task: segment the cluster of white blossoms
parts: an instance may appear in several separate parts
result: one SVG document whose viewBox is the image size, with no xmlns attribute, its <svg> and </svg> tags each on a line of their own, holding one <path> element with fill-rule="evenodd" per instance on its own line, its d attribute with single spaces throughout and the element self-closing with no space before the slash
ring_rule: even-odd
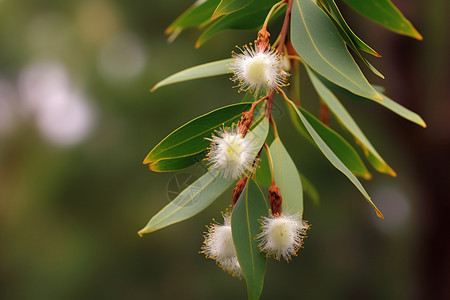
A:
<svg viewBox="0 0 450 300">
<path fill-rule="evenodd" d="M 262 251 L 266 252 L 267 256 L 272 256 L 279 261 L 281 257 L 287 261 L 291 260 L 291 255 L 295 255 L 301 246 L 307 230 L 310 226 L 302 219 L 300 214 L 288 215 L 282 214 L 280 215 L 265 217 L 261 220 L 262 228 L 262 232 L 257 237 L 260 241 L 259 245 Z"/>
<path fill-rule="evenodd" d="M 222 129 L 218 131 L 218 135 L 208 139 L 212 142 L 209 154 L 208 155 L 208 159 L 211 169 L 217 169 L 222 172 L 222 175 L 226 178 L 238 179 L 240 177 L 244 174 L 253 170 L 253 162 L 255 158 L 252 138 L 251 133 L 243 137 L 241 135 L 236 127 L 233 127 L 228 129 Z"/>
<path fill-rule="evenodd" d="M 280 87 L 285 85 L 286 76 L 289 75 L 283 69 L 284 64 L 282 58 L 276 50 L 269 48 L 265 51 L 261 52 L 249 46 L 245 45 L 239 54 L 233 53 L 234 60 L 230 67 L 234 74 L 232 80 L 238 83 L 240 90 L 246 91 L 248 90 L 256 92 L 261 91 L 266 91 Z"/>
<path fill-rule="evenodd" d="M 223 215 L 224 221 L 224 225 L 214 224 L 208 227 L 208 231 L 205 235 L 204 244 L 202 248 L 202 252 L 208 258 L 214 259 L 223 270 L 229 272 L 232 276 L 242 277 L 242 273 L 236 254 L 236 252 L 232 236 L 231 225 L 231 216 L 227 214 Z"/>
</svg>

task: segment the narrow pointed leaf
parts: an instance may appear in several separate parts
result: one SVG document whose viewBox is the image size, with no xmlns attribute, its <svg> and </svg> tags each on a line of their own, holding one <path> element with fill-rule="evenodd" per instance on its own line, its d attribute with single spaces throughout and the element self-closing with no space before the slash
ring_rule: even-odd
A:
<svg viewBox="0 0 450 300">
<path fill-rule="evenodd" d="M 274 172 L 274 177 L 276 185 L 279 186 L 282 197 L 282 212 L 290 214 L 303 213 L 303 191 L 302 184 L 296 165 L 285 148 L 280 139 L 277 136 L 270 147 L 270 152 L 273 160 Z"/>
<path fill-rule="evenodd" d="M 394 101 L 388 97 L 383 93 L 384 88 L 379 86 L 374 85 L 374 88 L 378 90 L 383 100 L 384 101 L 372 101 L 374 102 L 385 107 L 398 115 L 406 119 L 423 127 L 427 127 L 425 121 L 416 113 L 408 109 Z M 351 93 L 346 90 L 339 87 L 327 80 L 321 76 L 315 73 L 316 77 L 320 79 L 327 87 L 333 91 L 335 91 L 359 102 L 364 102 L 371 101 L 373 100 L 369 99 L 355 95 Z"/>
<path fill-rule="evenodd" d="M 348 51 L 344 42 L 332 22 L 324 12 L 311 0 L 294 0 L 293 4 L 291 22 L 291 37 L 292 43 L 296 51 L 303 60 L 312 68 L 327 79 L 344 88 L 356 94 L 373 99 L 381 100 L 380 96 L 368 82 Z"/>
<path fill-rule="evenodd" d="M 231 58 L 222 60 L 208 63 L 189 68 L 174 74 L 159 82 L 151 89 L 152 92 L 161 87 L 164 86 L 180 82 L 196 79 L 215 76 L 231 73 L 232 72 L 229 67 L 229 64 L 233 62 L 233 58 Z"/>
<path fill-rule="evenodd" d="M 383 79 L 385 78 L 383 74 L 376 69 L 360 52 L 359 49 L 367 52 L 375 56 L 379 57 L 381 56 L 366 44 L 357 36 L 354 33 L 343 18 L 334 1 L 332 0 L 324 0 L 328 6 L 325 7 L 322 2 L 318 2 L 325 12 L 333 22 L 336 28 L 345 42 L 367 67 L 376 75 Z"/>
<path fill-rule="evenodd" d="M 343 138 L 336 132 L 322 123 L 310 113 L 299 107 L 305 117 L 314 129 L 321 137 L 336 155 L 353 174 L 367 179 L 371 178 L 371 175 L 364 164 L 356 150 Z M 297 129 L 315 145 L 316 145 L 316 141 L 311 140 L 311 136 L 307 129 L 299 118 L 299 117 L 295 110 L 292 113 L 292 119 Z M 289 105 L 289 109 L 292 110 L 292 109 Z"/>
<path fill-rule="evenodd" d="M 162 159 L 156 161 L 150 164 L 149 165 L 149 169 L 155 172 L 172 172 L 181 170 L 200 162 L 205 158 L 206 151 L 205 151 L 189 156 L 176 158 Z"/>
<path fill-rule="evenodd" d="M 260 157 L 258 161 L 258 166 L 255 173 L 255 179 L 259 186 L 270 187 L 271 183 L 271 175 L 269 163 L 266 149 L 264 147 L 261 152 Z"/>
<path fill-rule="evenodd" d="M 264 254 L 259 251 L 258 242 L 254 239 L 260 232 L 261 223 L 257 220 L 263 216 L 267 215 L 268 209 L 267 203 L 262 192 L 256 183 L 251 179 L 249 179 L 247 185 L 243 191 L 233 210 L 231 223 L 233 239 L 239 263 L 241 267 L 247 285 L 248 299 L 253 300 L 259 299 L 263 288 L 264 278 L 266 267 L 266 258 Z"/>
<path fill-rule="evenodd" d="M 252 2 L 252 0 L 221 0 L 220 4 L 217 7 L 213 14 L 212 19 L 218 18 L 218 17 L 232 13 L 244 8 Z"/>
<path fill-rule="evenodd" d="M 351 133 L 363 148 L 367 157 L 370 157 L 369 161 L 374 162 L 374 166 L 378 171 L 395 176 L 396 174 L 388 164 L 384 160 L 375 149 L 348 112 L 332 92 L 316 77 L 312 71 L 308 68 L 307 70 L 311 80 L 316 90 L 327 106 L 348 131 Z"/>
<path fill-rule="evenodd" d="M 417 39 L 422 40 L 422 37 L 418 31 L 414 27 L 409 20 L 408 21 L 395 5 L 389 0 L 342 0 L 345 2 L 351 7 L 358 12 L 369 19 L 397 33 L 409 36 Z"/>
<path fill-rule="evenodd" d="M 182 30 L 189 27 L 194 27 L 199 26 L 210 19 L 220 1 L 221 0 L 207 0 L 202 3 L 196 2 L 188 9 L 179 16 L 175 20 L 166 30 L 166 34 L 170 34 L 176 30 Z"/>
<path fill-rule="evenodd" d="M 370 197 L 367 192 L 357 178 L 353 174 L 345 165 L 336 155 L 325 142 L 308 121 L 303 112 L 299 110 L 293 102 L 289 101 L 290 106 L 294 109 L 303 123 L 309 133 L 319 148 L 332 165 L 340 171 L 353 183 L 375 210 L 378 217 L 384 218 L 382 214 L 372 201 Z"/>
<path fill-rule="evenodd" d="M 199 38 L 196 43 L 197 48 L 204 44 L 208 40 L 222 31 L 229 29 L 255 29 L 262 25 L 271 7 L 278 1 L 276 0 L 255 0 L 244 8 L 234 13 L 220 17 L 205 30 Z M 281 10 L 270 19 L 276 18 L 281 14 Z"/>
<path fill-rule="evenodd" d="M 239 103 L 220 108 L 192 120 L 174 131 L 165 138 L 152 149 L 143 162 L 145 164 L 152 164 L 162 159 L 167 159 L 191 156 L 203 152 L 210 144 L 210 142 L 204 138 L 210 138 L 213 133 L 218 129 L 224 126 L 230 126 L 234 123 L 239 121 L 243 112 L 247 110 L 251 107 L 251 103 Z"/>
<path fill-rule="evenodd" d="M 357 36 L 349 26 L 345 20 L 334 0 L 324 0 L 326 7 L 330 13 L 333 18 L 337 22 L 347 35 L 354 43 L 358 48 L 376 57 L 380 57 L 380 55 Z"/>
<path fill-rule="evenodd" d="M 216 170 L 211 170 L 205 174 L 184 190 L 172 201 L 153 217 L 143 229 L 137 233 L 141 236 L 147 233 L 153 232 L 173 224 L 187 219 L 195 215 L 203 210 L 208 206 L 227 189 L 235 182 L 231 179 L 226 179 Z"/>
<path fill-rule="evenodd" d="M 184 190 L 171 202 L 167 205 L 149 221 L 145 228 L 137 233 L 141 236 L 146 233 L 152 232 L 178 222 L 182 221 L 191 217 L 198 213 L 207 207 L 229 187 L 236 181 L 232 179 L 226 179 L 220 171 L 213 169 L 205 174 Z M 248 139 L 252 149 L 254 149 L 252 155 L 255 159 L 259 152 L 267 136 L 269 129 L 269 121 L 265 117 L 254 129 L 247 134 L 245 138 Z"/>
</svg>

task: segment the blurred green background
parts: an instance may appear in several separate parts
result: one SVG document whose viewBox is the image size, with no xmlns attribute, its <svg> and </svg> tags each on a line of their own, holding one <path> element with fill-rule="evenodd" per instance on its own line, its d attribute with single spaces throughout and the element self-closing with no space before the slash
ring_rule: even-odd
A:
<svg viewBox="0 0 450 300">
<path fill-rule="evenodd" d="M 159 80 L 179 70 L 198 64 L 228 57 L 233 48 L 253 40 L 256 32 L 225 32 L 199 49 L 193 47 L 199 31 L 190 29 L 169 45 L 163 30 L 193 1 L 167 1 L 84 0 L 72 1 L 0 0 L 0 299 L 232 299 L 246 299 L 245 283 L 228 275 L 198 253 L 202 244 L 204 226 L 229 205 L 231 190 L 195 218 L 140 238 L 136 234 L 156 212 L 169 202 L 170 180 L 176 175 L 151 173 L 141 162 L 151 148 L 168 133 L 196 116 L 241 99 L 226 76 L 182 83 L 149 94 L 149 89 Z M 396 0 L 396 4 L 415 25 L 425 38 L 422 42 L 396 35 L 362 18 L 342 5 L 343 11 L 354 30 L 384 57 L 370 60 L 386 77 L 385 83 L 372 77 L 373 81 L 386 87 L 387 95 L 421 115 L 429 126 L 423 129 L 372 103 L 364 104 L 344 101 L 380 153 L 399 175 L 395 178 L 373 172 L 373 180 L 362 182 L 386 217 L 384 221 L 378 219 L 358 191 L 294 130 L 280 100 L 278 120 L 280 136 L 300 169 L 318 188 L 321 198 L 319 206 L 306 199 L 305 218 L 313 225 L 299 255 L 289 264 L 270 260 L 262 299 L 450 299 L 450 250 L 448 241 L 450 122 L 448 0 L 416 1 Z M 318 112 L 316 97 L 304 79 L 303 101 L 314 113 Z M 198 176 L 203 171 L 200 165 L 182 172 Z"/>
</svg>

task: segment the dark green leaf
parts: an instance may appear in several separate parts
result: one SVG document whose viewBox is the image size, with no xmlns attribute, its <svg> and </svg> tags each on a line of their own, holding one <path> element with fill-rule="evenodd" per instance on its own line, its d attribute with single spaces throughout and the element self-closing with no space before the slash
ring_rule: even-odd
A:
<svg viewBox="0 0 450 300">
<path fill-rule="evenodd" d="M 351 7 L 359 13 L 373 21 L 378 23 L 391 30 L 400 34 L 410 36 L 417 39 L 422 40 L 422 36 L 420 34 L 413 26 L 393 4 L 390 0 L 342 0 L 345 2 Z"/>
<path fill-rule="evenodd" d="M 205 174 L 184 190 L 172 201 L 153 217 L 143 229 L 137 233 L 141 236 L 144 234 L 156 231 L 170 225 L 187 219 L 195 215 L 206 208 L 208 206 L 227 189 L 234 183 L 234 179 L 226 179 L 216 170 L 211 170 Z"/>
<path fill-rule="evenodd" d="M 344 139 L 336 132 L 322 123 L 310 113 L 300 107 L 300 109 L 305 117 L 314 129 L 332 150 L 335 154 L 354 175 L 369 179 L 371 176 L 355 149 Z M 307 134 L 308 137 L 312 137 L 299 118 L 298 114 L 294 112 L 295 114 L 293 120 L 296 127 L 300 127 L 303 135 Z M 289 109 L 293 109 L 290 106 Z"/>
<path fill-rule="evenodd" d="M 230 126 L 234 123 L 239 121 L 242 113 L 251 107 L 251 103 L 239 103 L 220 108 L 197 118 L 187 123 L 174 131 L 153 148 L 144 160 L 143 164 L 152 164 L 162 159 L 168 159 L 186 157 L 203 152 L 211 143 L 204 138 L 209 138 L 216 130 L 224 126 Z"/>
<path fill-rule="evenodd" d="M 199 26 L 211 19 L 212 16 L 220 0 L 207 0 L 199 5 L 197 1 L 187 10 L 178 17 L 166 30 L 166 34 L 170 34 L 177 30 L 182 30 L 189 27 L 194 27 Z"/>
<path fill-rule="evenodd" d="M 318 2 L 329 17 L 332 20 L 340 34 L 343 39 L 350 48 L 363 62 L 374 74 L 384 79 L 384 76 L 360 53 L 358 49 L 365 51 L 375 56 L 379 57 L 381 56 L 370 47 L 361 40 L 350 28 L 344 19 L 338 8 L 333 0 L 324 0 L 326 6 L 322 6 L 322 2 Z"/>
<path fill-rule="evenodd" d="M 249 179 L 246 187 L 237 202 L 233 210 L 231 223 L 233 239 L 238 259 L 247 284 L 248 299 L 259 299 L 263 288 L 264 277 L 266 268 L 266 259 L 264 254 L 259 251 L 258 243 L 255 239 L 256 235 L 260 233 L 261 223 L 257 220 L 268 214 L 268 206 L 263 194 L 257 184 L 251 179 Z"/>
<path fill-rule="evenodd" d="M 172 172 L 181 170 L 199 162 L 201 162 L 205 158 L 206 150 L 197 154 L 190 156 L 177 158 L 167 159 L 162 159 L 150 164 L 149 165 L 149 169 L 156 172 Z"/>
<path fill-rule="evenodd" d="M 348 51 L 344 42 L 332 22 L 324 12 L 311 0 L 294 0 L 292 11 L 291 24 L 291 37 L 292 43 L 296 51 L 299 55 L 310 67 L 329 80 L 347 89 L 356 94 L 373 99 L 381 100 L 380 96 L 368 82 Z"/>
<path fill-rule="evenodd" d="M 221 0 L 220 4 L 219 4 L 214 13 L 212 19 L 215 19 L 223 15 L 226 15 L 237 11 L 242 9 L 248 5 L 254 0 Z"/>
<path fill-rule="evenodd" d="M 261 150 L 261 155 L 258 163 L 258 167 L 255 174 L 255 179 L 257 183 L 261 186 L 269 187 L 271 184 L 271 175 L 269 163 L 266 149 L 264 147 L 262 151 Z"/>
<path fill-rule="evenodd" d="M 289 101 L 290 106 L 294 109 L 309 133 L 319 148 L 325 156 L 332 164 L 336 168 L 344 174 L 358 189 L 362 193 L 366 199 L 372 206 L 375 210 L 377 214 L 380 218 L 384 218 L 379 210 L 372 201 L 370 197 L 360 182 L 339 158 L 321 137 L 309 122 L 303 111 L 299 110 L 293 102 Z"/>
<path fill-rule="evenodd" d="M 270 9 L 278 1 L 274 0 L 258 0 L 254 1 L 244 8 L 232 14 L 226 15 L 219 18 L 204 31 L 197 41 L 196 47 L 199 47 L 211 38 L 220 32 L 227 29 L 254 29 L 262 25 Z M 280 15 L 279 13 L 274 15 L 272 19 Z"/>
<path fill-rule="evenodd" d="M 327 8 L 331 15 L 345 32 L 347 35 L 354 43 L 358 48 L 376 57 L 380 57 L 380 55 L 357 36 L 349 26 L 342 15 L 339 9 L 334 0 L 323 0 Z"/>
<path fill-rule="evenodd" d="M 152 92 L 156 90 L 157 88 L 175 83 L 196 79 L 226 74 L 232 72 L 229 67 L 229 64 L 233 62 L 233 58 L 217 61 L 208 63 L 189 68 L 174 74 L 159 82 L 151 89 Z"/>
<path fill-rule="evenodd" d="M 274 177 L 276 185 L 279 186 L 282 197 L 282 212 L 286 214 L 294 214 L 298 213 L 303 214 L 303 192 L 302 183 L 296 166 L 278 136 L 276 137 L 270 147 L 270 152 L 272 157 L 274 169 Z"/>
<path fill-rule="evenodd" d="M 330 90 L 316 77 L 312 71 L 308 67 L 307 71 L 316 90 L 327 106 L 348 131 L 352 134 L 363 148 L 366 155 L 378 171 L 395 176 L 395 172 L 391 168 L 378 153 L 369 141 L 351 116 L 340 102 Z"/>
<path fill-rule="evenodd" d="M 316 73 L 314 73 L 316 77 L 320 79 L 322 83 L 326 85 L 328 88 L 354 100 L 360 102 L 367 102 L 369 101 L 374 102 L 385 107 L 400 116 L 423 127 L 427 126 L 423 119 L 417 114 L 399 104 L 388 97 L 383 93 L 384 88 L 379 86 L 372 86 L 378 90 L 381 96 L 383 101 L 373 101 L 370 99 L 364 98 L 351 93 L 346 90 L 339 87 L 324 78 Z"/>
</svg>

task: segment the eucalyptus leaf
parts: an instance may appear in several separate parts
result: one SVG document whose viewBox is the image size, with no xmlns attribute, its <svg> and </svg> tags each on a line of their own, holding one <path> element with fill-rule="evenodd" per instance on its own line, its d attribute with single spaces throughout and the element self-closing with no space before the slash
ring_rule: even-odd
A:
<svg viewBox="0 0 450 300">
<path fill-rule="evenodd" d="M 257 0 L 252 2 L 244 8 L 234 13 L 220 17 L 205 30 L 199 38 L 196 43 L 197 48 L 204 44 L 208 40 L 224 30 L 231 29 L 255 29 L 262 25 L 269 11 L 274 4 L 278 2 L 277 0 Z M 279 13 L 275 14 L 271 19 L 278 17 L 282 11 L 279 11 Z"/>
<path fill-rule="evenodd" d="M 322 2 L 318 2 L 325 12 L 333 22 L 336 28 L 345 42 L 368 68 L 376 75 L 383 79 L 384 79 L 384 75 L 375 68 L 359 51 L 360 49 L 369 53 L 375 56 L 379 57 L 381 56 L 370 47 L 361 40 L 350 28 L 344 19 L 338 8 L 333 0 L 322 0 L 326 3 L 326 7 L 322 5 Z"/>
<path fill-rule="evenodd" d="M 218 170 L 211 170 L 205 174 L 184 190 L 172 201 L 153 217 L 143 229 L 137 233 L 141 236 L 144 234 L 153 232 L 178 222 L 188 219 L 202 211 L 234 183 L 233 179 L 225 179 Z"/>
<path fill-rule="evenodd" d="M 233 58 L 232 58 L 222 60 L 208 63 L 189 68 L 182 71 L 176 73 L 157 83 L 151 90 L 152 92 L 161 87 L 164 86 L 180 82 L 196 79 L 215 76 L 231 73 L 229 66 L 233 61 Z"/>
<path fill-rule="evenodd" d="M 336 132 L 327 126 L 326 126 L 311 114 L 302 108 L 297 108 L 302 111 L 304 116 L 315 130 L 332 150 L 335 154 L 353 174 L 367 179 L 371 178 L 371 174 L 369 172 L 355 149 L 343 138 Z M 311 141 L 311 135 L 299 117 L 295 110 L 291 113 L 293 116 L 293 121 L 297 128 L 304 135 Z M 316 145 L 316 141 L 312 140 L 313 144 Z M 290 106 L 287 109 L 292 110 Z"/>
<path fill-rule="evenodd" d="M 271 183 L 271 175 L 268 157 L 267 155 L 267 151 L 264 147 L 261 152 L 260 157 L 258 161 L 258 166 L 255 173 L 255 179 L 259 186 L 270 187 Z"/>
<path fill-rule="evenodd" d="M 382 56 L 374 50 L 358 37 L 349 26 L 345 20 L 334 0 L 322 0 L 326 6 L 330 14 L 337 23 L 343 29 L 346 34 L 354 43 L 356 47 L 374 56 L 378 57 Z"/>
<path fill-rule="evenodd" d="M 324 85 L 326 85 L 329 89 L 345 96 L 358 102 L 366 102 L 371 101 L 383 106 L 388 109 L 400 116 L 404 118 L 425 128 L 427 126 L 424 120 L 416 113 L 408 109 L 386 96 L 383 92 L 384 88 L 379 86 L 374 85 L 373 87 L 378 90 L 381 96 L 383 101 L 372 101 L 372 99 L 368 99 L 351 93 L 327 80 L 318 74 L 314 73 L 316 77 L 320 79 Z"/>
<path fill-rule="evenodd" d="M 396 6 L 389 0 L 342 0 L 345 2 L 351 7 L 358 12 L 369 19 L 384 26 L 385 27 L 397 33 L 409 36 L 417 39 L 422 40 L 422 36 L 404 16 Z"/>
<path fill-rule="evenodd" d="M 190 27 L 195 27 L 200 26 L 211 19 L 211 17 L 220 1 L 221 0 L 207 0 L 202 3 L 200 1 L 196 1 L 193 5 L 179 16 L 166 30 L 166 34 L 176 33 L 177 30 L 179 34 L 183 30 Z"/>
<path fill-rule="evenodd" d="M 245 7 L 250 4 L 253 0 L 221 0 L 220 4 L 217 7 L 213 14 L 212 19 L 215 19 L 223 15 L 226 15 L 237 11 L 244 8 Z"/>
<path fill-rule="evenodd" d="M 294 214 L 298 213 L 303 214 L 303 192 L 302 183 L 296 166 L 281 141 L 279 137 L 276 137 L 270 147 L 270 151 L 273 162 L 275 183 L 280 189 L 282 197 L 282 204 L 281 211 L 286 214 Z"/>
<path fill-rule="evenodd" d="M 268 205 L 261 190 L 253 180 L 249 179 L 246 186 L 233 209 L 231 222 L 232 234 L 238 260 L 247 285 L 248 300 L 259 299 L 262 292 L 266 267 L 266 258 L 264 254 L 259 251 L 258 242 L 254 239 L 260 232 L 261 223 L 257 220 L 268 213 Z"/>
<path fill-rule="evenodd" d="M 316 90 L 326 105 L 343 125 L 356 139 L 365 151 L 366 156 L 372 158 L 368 160 L 376 164 L 373 164 L 377 171 L 396 176 L 396 174 L 388 164 L 384 160 L 375 149 L 348 112 L 332 92 L 316 77 L 312 71 L 308 67 L 307 71 Z"/>
<path fill-rule="evenodd" d="M 166 159 L 186 157 L 202 152 L 210 145 L 210 141 L 204 139 L 210 137 L 218 129 L 225 126 L 230 126 L 240 120 L 242 113 L 251 108 L 251 103 L 239 103 L 220 108 L 192 120 L 175 130 L 153 148 L 144 160 L 143 164 L 152 164 L 162 159 Z"/>
<path fill-rule="evenodd" d="M 340 159 L 336 155 L 311 125 L 301 110 L 299 110 L 293 102 L 289 101 L 288 102 L 295 111 L 299 117 L 309 133 L 319 148 L 332 165 L 340 171 L 353 183 L 375 210 L 378 217 L 384 218 L 382 214 L 373 202 L 367 192 L 359 181 Z"/>
<path fill-rule="evenodd" d="M 291 20 L 291 40 L 294 48 L 301 58 L 312 68 L 317 72 L 329 80 L 342 87 L 356 94 L 373 99 L 381 100 L 381 96 L 376 92 L 366 79 L 348 51 L 344 42 L 332 22 L 325 13 L 312 0 L 294 0 L 293 4 Z"/>
<path fill-rule="evenodd" d="M 153 163 L 149 164 L 149 169 L 155 172 L 172 172 L 181 170 L 200 162 L 205 158 L 206 151 L 205 151 L 189 156 L 176 158 L 162 159 L 158 160 Z"/>
</svg>

